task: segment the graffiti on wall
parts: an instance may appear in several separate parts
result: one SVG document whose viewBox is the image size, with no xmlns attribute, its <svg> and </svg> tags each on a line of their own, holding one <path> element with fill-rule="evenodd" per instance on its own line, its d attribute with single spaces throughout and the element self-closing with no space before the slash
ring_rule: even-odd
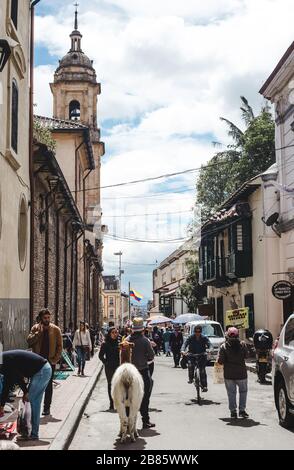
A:
<svg viewBox="0 0 294 470">
<path fill-rule="evenodd" d="M 30 323 L 29 306 L 29 299 L 0 299 L 0 342 L 3 346 L 3 350 L 8 350 L 21 348 L 27 348 L 26 338 L 29 332 Z"/>
</svg>

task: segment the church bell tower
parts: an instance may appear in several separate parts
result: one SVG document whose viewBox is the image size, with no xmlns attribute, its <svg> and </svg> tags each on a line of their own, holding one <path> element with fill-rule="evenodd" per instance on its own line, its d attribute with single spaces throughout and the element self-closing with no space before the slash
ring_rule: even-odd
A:
<svg viewBox="0 0 294 470">
<path fill-rule="evenodd" d="M 54 82 L 50 84 L 54 100 L 53 111 L 53 117 L 58 119 L 78 121 L 89 127 L 94 131 L 98 131 L 97 124 L 97 98 L 101 92 L 101 87 L 97 80 L 95 69 L 93 67 L 93 63 L 82 50 L 82 35 L 78 28 L 78 12 L 76 7 L 74 23 L 74 29 L 70 35 L 71 43 L 70 51 L 59 61 L 59 65 L 54 74 Z"/>
</svg>

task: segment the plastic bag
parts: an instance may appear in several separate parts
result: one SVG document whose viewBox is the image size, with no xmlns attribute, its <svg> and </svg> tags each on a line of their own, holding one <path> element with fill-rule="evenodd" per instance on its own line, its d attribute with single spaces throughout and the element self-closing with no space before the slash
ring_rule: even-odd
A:
<svg viewBox="0 0 294 470">
<path fill-rule="evenodd" d="M 19 404 L 19 410 L 17 424 L 17 430 L 20 435 L 26 437 L 30 436 L 32 430 L 31 417 L 32 417 L 31 406 L 30 402 L 25 402 L 24 404 L 22 400 L 21 400 Z"/>
<path fill-rule="evenodd" d="M 224 384 L 224 370 L 223 365 L 221 365 L 216 362 L 215 362 L 213 370 L 213 383 L 216 384 Z"/>
</svg>

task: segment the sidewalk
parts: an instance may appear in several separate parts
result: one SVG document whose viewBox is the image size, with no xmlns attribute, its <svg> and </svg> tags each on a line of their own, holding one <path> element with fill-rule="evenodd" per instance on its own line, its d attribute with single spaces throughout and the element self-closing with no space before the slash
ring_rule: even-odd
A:
<svg viewBox="0 0 294 470">
<path fill-rule="evenodd" d="M 60 450 L 64 449 L 73 435 L 90 396 L 99 378 L 103 368 L 102 362 L 98 359 L 97 353 L 90 361 L 86 362 L 85 373 L 85 377 L 77 376 L 75 372 L 65 380 L 59 381 L 58 387 L 54 387 L 52 404 L 51 409 L 51 416 L 45 417 L 41 417 L 40 426 L 39 441 L 18 441 L 17 443 L 21 450 Z"/>
</svg>

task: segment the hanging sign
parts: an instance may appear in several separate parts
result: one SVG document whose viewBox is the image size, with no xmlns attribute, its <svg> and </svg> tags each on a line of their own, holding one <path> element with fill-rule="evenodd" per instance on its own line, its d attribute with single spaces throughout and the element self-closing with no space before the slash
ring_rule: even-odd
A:
<svg viewBox="0 0 294 470">
<path fill-rule="evenodd" d="M 274 297 L 280 300 L 290 299 L 293 294 L 293 285 L 288 281 L 283 280 L 275 283 L 272 287 L 272 293 Z"/>
<path fill-rule="evenodd" d="M 226 311 L 225 318 L 225 324 L 226 328 L 229 327 L 235 327 L 239 329 L 248 329 L 249 327 L 249 307 L 244 307 L 246 308 L 242 308 L 231 310 Z"/>
</svg>

